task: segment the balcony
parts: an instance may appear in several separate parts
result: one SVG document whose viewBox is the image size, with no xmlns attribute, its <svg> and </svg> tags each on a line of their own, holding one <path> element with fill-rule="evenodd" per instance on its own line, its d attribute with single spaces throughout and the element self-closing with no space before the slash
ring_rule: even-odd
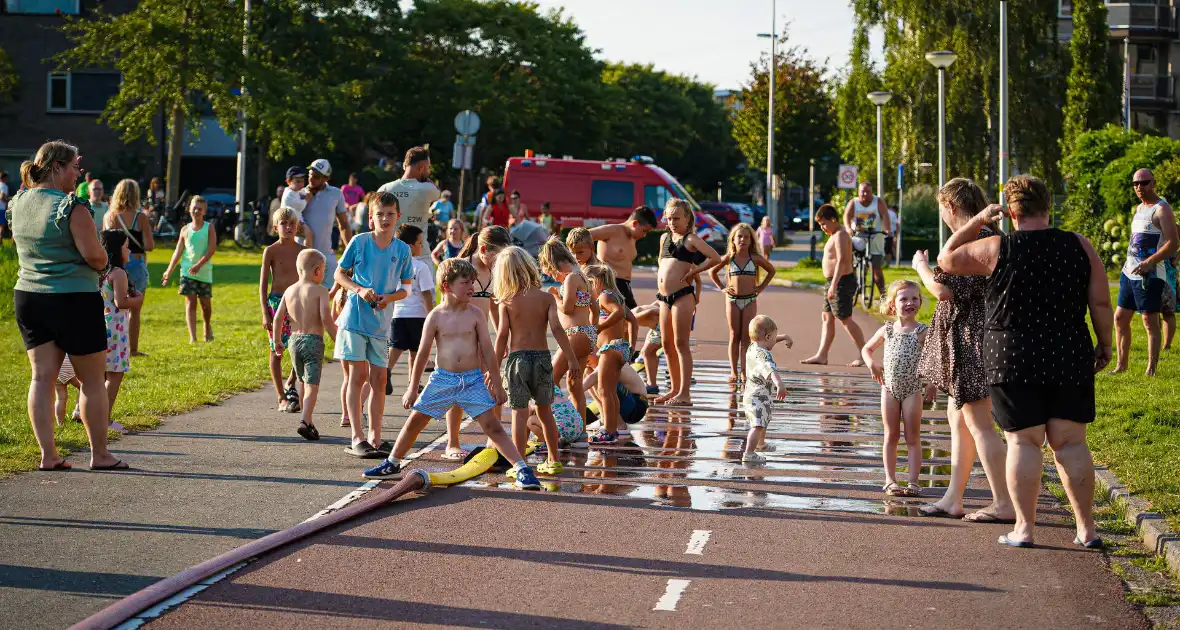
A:
<svg viewBox="0 0 1180 630">
<path fill-rule="evenodd" d="M 1175 7 L 1152 4 L 1128 3 L 1109 3 L 1107 7 L 1111 36 L 1115 38 L 1132 37 L 1156 37 L 1167 38 L 1178 33 Z"/>
<path fill-rule="evenodd" d="M 1131 74 L 1130 79 L 1130 95 L 1133 107 L 1137 109 L 1169 106 L 1175 102 L 1175 77 L 1167 75 L 1161 76 L 1150 74 Z"/>
</svg>

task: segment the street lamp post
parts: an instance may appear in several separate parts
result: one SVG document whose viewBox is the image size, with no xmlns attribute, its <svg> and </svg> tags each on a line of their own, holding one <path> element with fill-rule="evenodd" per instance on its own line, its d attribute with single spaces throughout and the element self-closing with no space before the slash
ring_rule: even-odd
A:
<svg viewBox="0 0 1180 630">
<path fill-rule="evenodd" d="M 771 216 L 771 228 L 776 244 L 780 237 L 780 216 L 775 201 L 774 178 L 774 149 L 775 133 L 774 122 L 776 71 L 776 0 L 771 0 L 772 11 L 771 32 L 759 34 L 758 37 L 769 38 L 771 43 L 769 65 L 769 90 L 767 158 L 766 204 L 767 216 Z"/>
<path fill-rule="evenodd" d="M 946 149 L 945 128 L 946 124 L 945 103 L 945 78 L 946 70 L 957 58 L 957 54 L 951 51 L 940 51 L 930 52 L 925 55 L 926 60 L 938 69 L 938 185 L 940 190 L 945 183 L 946 173 Z M 939 218 L 939 242 L 940 248 L 945 242 L 945 223 Z"/>
<path fill-rule="evenodd" d="M 882 106 L 888 103 L 892 99 L 893 93 L 886 91 L 875 91 L 868 94 L 868 99 L 876 106 L 877 124 L 877 194 L 878 198 L 883 198 L 883 136 L 882 113 Z"/>
</svg>

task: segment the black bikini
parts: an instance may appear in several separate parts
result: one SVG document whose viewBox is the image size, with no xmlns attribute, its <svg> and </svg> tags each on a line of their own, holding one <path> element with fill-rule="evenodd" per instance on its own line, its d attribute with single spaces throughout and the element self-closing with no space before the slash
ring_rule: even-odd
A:
<svg viewBox="0 0 1180 630">
<path fill-rule="evenodd" d="M 703 253 L 689 250 L 685 244 L 686 236 L 678 243 L 674 243 L 672 235 L 668 234 L 666 239 L 662 241 L 658 259 L 671 258 L 694 265 L 698 265 L 708 259 Z M 695 290 L 693 286 L 689 285 L 666 296 L 657 292 L 656 299 L 670 307 L 680 298 L 690 295 L 695 295 Z"/>
<path fill-rule="evenodd" d="M 490 299 L 493 298 L 493 294 L 487 290 L 493 281 L 490 276 L 488 283 L 481 283 L 478 279 L 478 274 L 474 281 L 474 282 L 479 289 L 473 293 L 472 298 L 486 298 Z M 473 267 L 476 266 L 471 256 L 467 260 L 471 263 Z"/>
</svg>

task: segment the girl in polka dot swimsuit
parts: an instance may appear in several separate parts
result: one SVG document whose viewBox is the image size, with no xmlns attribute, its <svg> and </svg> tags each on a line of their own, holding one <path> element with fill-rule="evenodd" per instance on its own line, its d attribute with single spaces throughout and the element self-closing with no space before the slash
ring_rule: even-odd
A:
<svg viewBox="0 0 1180 630">
<path fill-rule="evenodd" d="M 881 313 L 896 317 L 896 322 L 888 323 L 875 333 L 862 350 L 862 357 L 877 382 L 882 385 L 881 402 L 884 430 L 883 457 L 886 479 L 883 489 L 886 495 L 912 497 L 921 495 L 918 485 L 922 456 L 920 440 L 920 427 L 923 397 L 921 380 L 918 375 L 918 362 L 926 336 L 927 326 L 916 321 L 916 317 L 923 301 L 917 284 L 908 280 L 897 280 L 890 284 L 886 298 L 881 304 Z M 903 422 L 907 447 L 908 481 L 905 487 L 896 482 L 897 449 Z M 880 345 L 884 345 L 884 365 L 876 362 L 872 354 Z"/>
</svg>

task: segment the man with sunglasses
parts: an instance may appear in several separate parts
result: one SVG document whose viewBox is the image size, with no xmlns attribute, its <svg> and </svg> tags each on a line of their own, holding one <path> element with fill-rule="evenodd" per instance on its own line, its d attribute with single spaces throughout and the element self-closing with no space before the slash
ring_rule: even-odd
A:
<svg viewBox="0 0 1180 630">
<path fill-rule="evenodd" d="M 1141 202 L 1136 208 L 1132 220 L 1126 260 L 1122 269 L 1115 319 L 1115 334 L 1117 353 L 1117 362 L 1112 375 L 1126 371 L 1131 347 L 1131 320 L 1134 313 L 1140 313 L 1148 336 L 1148 357 L 1147 376 L 1155 376 L 1161 345 L 1161 314 L 1166 291 L 1166 261 L 1176 252 L 1178 243 L 1176 222 L 1172 209 L 1166 200 L 1157 195 L 1153 173 L 1148 169 L 1139 169 L 1133 176 L 1134 192 Z"/>
</svg>

